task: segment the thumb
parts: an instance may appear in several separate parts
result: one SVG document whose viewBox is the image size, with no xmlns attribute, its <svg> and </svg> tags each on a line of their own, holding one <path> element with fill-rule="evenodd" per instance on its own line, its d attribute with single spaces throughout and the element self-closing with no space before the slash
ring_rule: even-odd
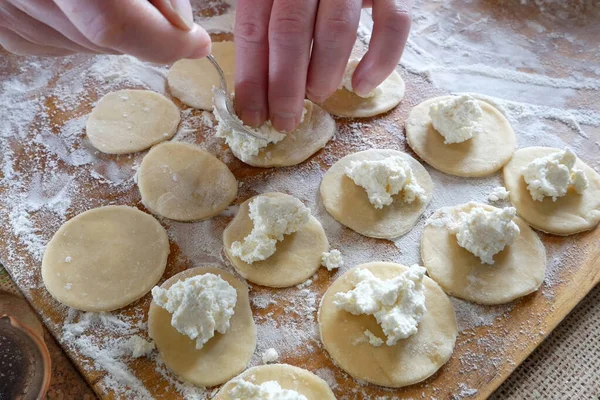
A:
<svg viewBox="0 0 600 400">
<path fill-rule="evenodd" d="M 176 27 L 185 31 L 191 31 L 194 27 L 192 8 L 189 0 L 149 0 L 169 22 Z"/>
</svg>

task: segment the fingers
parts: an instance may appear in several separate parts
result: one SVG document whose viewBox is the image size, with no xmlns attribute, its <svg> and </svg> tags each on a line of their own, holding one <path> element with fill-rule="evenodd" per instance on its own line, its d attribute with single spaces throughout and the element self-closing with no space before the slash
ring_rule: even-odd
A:
<svg viewBox="0 0 600 400">
<path fill-rule="evenodd" d="M 20 55 L 54 56 L 63 56 L 73 54 L 73 52 L 62 48 L 56 48 L 54 47 L 41 45 L 31 42 L 15 33 L 11 30 L 0 26 L 0 45 L 8 51 L 15 54 Z"/>
<path fill-rule="evenodd" d="M 322 102 L 334 92 L 339 85 L 356 39 L 361 10 L 362 0 L 320 0 L 314 32 L 314 39 L 307 81 L 307 93 L 310 99 L 318 103 Z"/>
<path fill-rule="evenodd" d="M 194 23 L 191 5 L 189 0 L 149 0 L 163 15 L 169 22 L 178 28 L 187 31 L 193 29 Z"/>
<path fill-rule="evenodd" d="M 274 0 L 269 23 L 269 60 L 268 91 L 269 113 L 274 127 L 281 131 L 292 131 L 300 123 L 306 89 L 307 71 L 318 0 Z"/>
<path fill-rule="evenodd" d="M 354 72 L 352 84 L 355 91 L 360 95 L 366 95 L 378 86 L 396 67 L 402 54 L 410 29 L 410 17 L 412 1 L 408 0 L 379 0 L 373 3 L 373 32 L 369 45 L 369 49 Z"/>
<path fill-rule="evenodd" d="M 235 25 L 234 32 L 236 52 L 235 79 L 235 103 L 237 115 L 247 124 L 255 127 L 261 125 L 268 117 L 268 97 L 269 55 L 268 32 L 269 22 L 273 0 L 239 0 L 237 4 Z"/>
<path fill-rule="evenodd" d="M 83 2 L 76 0 L 54 0 L 58 6 L 69 20 L 86 38 L 97 46 L 114 49 L 134 56 L 144 60 L 161 63 L 170 63 L 183 58 L 199 58 L 210 54 L 210 38 L 206 31 L 197 25 L 193 25 L 192 30 L 186 31 L 178 28 L 170 23 L 157 8 L 145 1 L 95 0 L 87 0 Z"/>
</svg>

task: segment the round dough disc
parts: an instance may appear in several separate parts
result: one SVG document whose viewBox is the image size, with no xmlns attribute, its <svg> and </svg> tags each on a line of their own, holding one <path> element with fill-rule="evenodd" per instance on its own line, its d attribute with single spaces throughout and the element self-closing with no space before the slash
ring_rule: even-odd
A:
<svg viewBox="0 0 600 400">
<path fill-rule="evenodd" d="M 321 256 L 323 252 L 328 251 L 329 245 L 326 235 L 320 222 L 311 215 L 308 223 L 300 230 L 290 235 L 285 235 L 284 240 L 277 243 L 276 252 L 265 260 L 249 264 L 232 255 L 230 251 L 232 243 L 236 241 L 242 241 L 252 231 L 253 223 L 249 216 L 249 203 L 255 198 L 253 197 L 241 204 L 238 213 L 223 232 L 223 238 L 225 254 L 236 270 L 241 276 L 256 284 L 271 287 L 287 287 L 296 285 L 306 280 L 316 272 L 321 264 Z M 279 197 L 290 196 L 282 193 L 267 193 L 260 196 Z"/>
<path fill-rule="evenodd" d="M 158 145 L 151 149 L 143 159 L 138 172 L 138 185 L 144 205 L 153 212 L 164 217 L 181 221 L 189 221 L 205 219 L 218 214 L 231 204 L 237 193 L 237 181 L 226 165 L 209 153 L 191 144 L 169 142 Z"/>
<path fill-rule="evenodd" d="M 451 95 L 426 100 L 412 109 L 406 122 L 406 135 L 408 143 L 418 156 L 435 168 L 448 174 L 464 177 L 480 177 L 487 176 L 499 170 L 511 159 L 516 147 L 516 141 L 514 132 L 508 120 L 494 107 L 483 101 L 478 101 L 483 113 L 482 123 L 484 128 L 484 133 L 475 136 L 471 139 L 461 143 L 444 144 L 444 137 L 436 131 L 432 124 L 429 115 L 430 106 L 434 103 L 450 99 Z"/>
<path fill-rule="evenodd" d="M 543 282 L 546 268 L 546 255 L 544 246 L 535 232 L 517 216 L 514 220 L 521 232 L 513 244 L 494 256 L 495 263 L 491 265 L 483 264 L 477 256 L 459 246 L 455 235 L 450 233 L 447 228 L 427 225 L 424 230 L 421 243 L 421 256 L 429 275 L 449 294 L 473 302 L 489 305 L 503 304 L 536 291 Z M 446 212 L 455 217 L 461 212 L 468 212 L 475 207 L 481 207 L 487 210 L 492 210 L 496 208 L 489 205 L 472 202 L 439 210 L 437 212 Z"/>
<path fill-rule="evenodd" d="M 219 276 L 236 289 L 237 293 L 237 302 L 235 306 L 234 313 L 230 320 L 230 327 L 224 335 L 215 331 L 215 336 L 208 341 L 199 351 L 195 347 L 195 341 L 177 331 L 171 324 L 172 314 L 152 302 L 149 309 L 148 322 L 149 335 L 153 339 L 160 354 L 167 367 L 182 379 L 200 387 L 220 385 L 245 369 L 251 358 L 256 348 L 256 328 L 251 312 L 247 286 L 232 275 L 220 269 L 212 267 L 200 267 L 189 269 L 175 275 L 163 283 L 160 287 L 167 289 L 178 281 L 202 274 L 211 273 Z"/>
<path fill-rule="evenodd" d="M 398 105 L 404 97 L 405 89 L 405 83 L 399 74 L 395 70 L 384 81 L 379 87 L 380 91 L 375 96 L 367 98 L 363 98 L 344 88 L 338 90 L 321 104 L 324 109 L 335 116 L 353 118 L 370 117 L 385 113 Z"/>
<path fill-rule="evenodd" d="M 324 205 L 328 212 L 340 223 L 365 236 L 390 239 L 403 235 L 411 229 L 425 210 L 431 199 L 433 190 L 433 183 L 429 174 L 421 164 L 405 153 L 393 150 L 373 149 L 348 155 L 337 162 L 325 173 L 320 187 L 321 197 Z M 370 203 L 366 190 L 357 184 L 345 174 L 345 170 L 353 161 L 372 160 L 381 160 L 392 156 L 399 156 L 408 162 L 413 171 L 418 183 L 425 190 L 426 196 L 425 201 L 416 200 L 409 204 L 405 203 L 399 195 L 394 196 L 393 203 L 378 210 Z"/>
<path fill-rule="evenodd" d="M 310 371 L 290 365 L 284 364 L 273 364 L 271 365 L 264 365 L 250 368 L 222 387 L 213 400 L 230 400 L 229 392 L 235 387 L 235 380 L 242 379 L 257 385 L 269 381 L 277 381 L 283 389 L 293 390 L 303 395 L 310 400 L 335 400 L 335 396 L 325 381 Z"/>
<path fill-rule="evenodd" d="M 280 167 L 296 165 L 304 161 L 326 145 L 326 144 L 334 135 L 336 131 L 336 126 L 333 118 L 319 106 L 305 99 L 304 105 L 307 110 L 303 121 L 296 130 L 287 134 L 283 140 L 277 143 L 271 143 L 260 151 L 258 155 L 243 159 L 241 158 L 240 154 L 232 150 L 236 157 L 251 166 L 267 168 L 272 167 Z"/>
<path fill-rule="evenodd" d="M 588 186 L 581 195 L 570 189 L 566 196 L 560 197 L 554 202 L 551 197 L 545 197 L 542 202 L 533 200 L 521 172 L 521 168 L 537 158 L 542 157 L 562 150 L 546 147 L 528 147 L 516 151 L 512 159 L 503 170 L 505 186 L 510 192 L 510 198 L 517 210 L 519 215 L 533 227 L 548 233 L 560 235 L 568 235 L 592 229 L 600 223 L 600 175 L 577 157 L 575 167 L 583 170 L 588 181 Z"/>
<path fill-rule="evenodd" d="M 165 269 L 170 248 L 166 231 L 155 218 L 135 208 L 126 206 L 106 206 L 83 212 L 62 225 L 49 242 L 44 254 L 41 269 L 43 281 L 50 294 L 59 301 L 75 309 L 86 311 L 110 311 L 123 307 L 144 296 L 159 280 Z"/>
<path fill-rule="evenodd" d="M 175 62 L 169 71 L 167 77 L 167 81 L 171 94 L 185 104 L 191 107 L 204 110 L 212 111 L 213 107 L 213 103 L 212 86 L 220 87 L 220 79 L 216 70 L 207 58 L 200 59 L 183 59 Z M 223 42 L 213 42 L 211 52 L 223 71 L 226 79 L 228 90 L 233 92 L 234 84 L 235 60 L 235 47 L 233 42 L 229 41 Z"/>
<path fill-rule="evenodd" d="M 176 133 L 180 120 L 180 111 L 171 100 L 157 93 L 146 90 L 121 90 L 105 95 L 93 109 L 87 121 L 86 132 L 91 144 L 100 151 L 110 154 L 123 154 L 132 153 L 143 150 L 170 138 Z"/>
<path fill-rule="evenodd" d="M 323 344 L 333 360 L 339 367 L 357 379 L 388 387 L 401 387 L 413 384 L 424 380 L 433 374 L 448 361 L 452 353 L 458 332 L 453 305 L 448 297 L 436 283 L 428 277 L 424 277 L 426 304 L 427 311 L 419 324 L 417 333 L 405 339 L 399 341 L 393 346 L 383 345 L 379 347 L 372 346 L 365 337 L 364 333 L 367 329 L 380 338 L 386 338 L 373 315 L 354 315 L 335 306 L 333 300 L 336 293 L 352 290 L 351 276 L 356 268 L 367 268 L 379 279 L 391 279 L 407 270 L 407 266 L 386 262 L 370 262 L 351 269 L 338 278 L 327 290 L 322 300 L 318 315 L 318 320 Z"/>
</svg>

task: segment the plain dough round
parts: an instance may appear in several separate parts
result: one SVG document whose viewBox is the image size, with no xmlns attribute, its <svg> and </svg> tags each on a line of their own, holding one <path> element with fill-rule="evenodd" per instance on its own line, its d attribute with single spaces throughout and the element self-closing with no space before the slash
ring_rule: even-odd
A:
<svg viewBox="0 0 600 400">
<path fill-rule="evenodd" d="M 232 243 L 236 241 L 242 241 L 252 231 L 253 223 L 249 216 L 249 203 L 256 197 L 252 197 L 240 205 L 238 213 L 223 232 L 223 238 L 225 254 L 236 270 L 242 277 L 256 284 L 275 288 L 293 286 L 305 281 L 317 271 L 321 264 L 321 254 L 329 250 L 329 244 L 322 226 L 318 220 L 311 215 L 308 223 L 300 230 L 290 235 L 285 235 L 284 240 L 277 243 L 275 253 L 265 260 L 249 264 L 232 255 L 230 251 Z M 267 193 L 260 196 L 277 197 L 291 196 L 281 193 Z"/>
<path fill-rule="evenodd" d="M 183 59 L 175 62 L 169 71 L 167 77 L 167 81 L 171 94 L 185 104 L 194 108 L 212 111 L 213 107 L 213 100 L 212 90 L 213 86 L 220 87 L 220 80 L 217 71 L 207 58 L 199 59 Z M 233 42 L 229 41 L 212 43 L 212 54 L 222 69 L 226 79 L 228 89 L 233 93 L 234 83 L 235 61 L 235 47 Z"/>
<path fill-rule="evenodd" d="M 170 138 L 176 133 L 180 120 L 180 111 L 171 100 L 157 93 L 146 90 L 121 90 L 105 95 L 93 109 L 87 121 L 86 132 L 91 143 L 96 149 L 109 154 L 126 154 L 141 151 Z"/>
<path fill-rule="evenodd" d="M 392 279 L 407 270 L 407 266 L 386 262 L 370 262 L 351 269 L 338 278 L 327 290 L 319 307 L 318 320 L 323 344 L 333 360 L 339 367 L 357 379 L 378 385 L 389 387 L 401 387 L 413 384 L 424 380 L 433 374 L 448 361 L 452 354 L 458 332 L 453 305 L 448 297 L 434 281 L 425 276 L 424 280 L 426 304 L 427 311 L 419 324 L 417 333 L 390 346 L 373 347 L 366 339 L 364 332 L 368 329 L 378 337 L 385 339 L 382 329 L 373 315 L 354 315 L 335 306 L 333 300 L 336 293 L 352 290 L 351 275 L 357 269 L 367 269 L 380 279 Z"/>
<path fill-rule="evenodd" d="M 208 341 L 199 351 L 195 347 L 196 341 L 177 331 L 171 324 L 172 314 L 152 302 L 149 309 L 148 322 L 149 335 L 154 341 L 162 359 L 168 368 L 185 381 L 201 387 L 212 386 L 222 384 L 246 368 L 256 348 L 256 330 L 250 306 L 247 286 L 229 273 L 215 267 L 199 267 L 186 270 L 173 276 L 162 284 L 162 288 L 167 289 L 177 282 L 198 275 L 210 273 L 218 275 L 237 290 L 237 300 L 234 310 L 234 314 L 230 320 L 230 327 L 224 335 L 215 331 L 215 336 Z"/>
<path fill-rule="evenodd" d="M 44 283 L 51 295 L 59 301 L 75 309 L 86 311 L 110 311 L 123 307 L 144 296 L 160 279 L 165 269 L 170 248 L 166 231 L 155 218 L 135 208 L 126 206 L 106 206 L 83 212 L 62 225 L 49 242 L 44 253 L 41 270 Z"/>
<path fill-rule="evenodd" d="M 304 105 L 307 111 L 303 122 L 292 132 L 287 134 L 283 140 L 277 143 L 271 143 L 260 151 L 258 155 L 245 158 L 243 162 L 252 166 L 265 168 L 272 167 L 280 167 L 296 165 L 304 161 L 326 145 L 336 132 L 336 126 L 333 118 L 319 106 L 305 99 Z M 235 156 L 239 159 L 241 159 L 240 155 L 232 149 Z"/>
<path fill-rule="evenodd" d="M 218 214 L 230 205 L 236 196 L 238 186 L 235 178 L 226 165 L 209 153 L 191 144 L 169 142 L 160 144 L 151 149 L 143 159 L 138 172 L 138 185 L 142 198 L 143 204 L 152 212 L 167 218 L 182 221 L 188 221 L 201 220 Z"/>
<path fill-rule="evenodd" d="M 435 103 L 449 99 L 453 96 L 444 96 L 426 100 L 412 109 L 406 122 L 406 135 L 408 143 L 415 153 L 426 162 L 435 168 L 447 174 L 465 177 L 480 177 L 487 176 L 499 170 L 511 159 L 516 147 L 516 141 L 514 132 L 509 122 L 498 110 L 488 103 L 477 100 L 483 112 L 482 124 L 485 132 L 474 136 L 473 138 L 462 143 L 444 144 L 444 137 L 433 127 L 429 113 L 430 106 Z"/>
<path fill-rule="evenodd" d="M 543 201 L 535 201 L 527 189 L 527 185 L 520 170 L 524 166 L 537 158 L 542 157 L 562 150 L 548 147 L 528 147 L 516 151 L 512 159 L 503 169 L 505 187 L 510 191 L 510 198 L 517 210 L 519 215 L 533 227 L 545 232 L 560 235 L 568 235 L 593 229 L 600 223 L 600 175 L 594 170 L 578 158 L 575 167 L 584 171 L 588 181 L 588 186 L 581 195 L 570 189 L 566 196 L 559 197 L 554 203 L 551 197 L 545 197 Z"/>
<path fill-rule="evenodd" d="M 390 239 L 406 234 L 412 228 L 423 213 L 431 200 L 433 189 L 433 183 L 429 174 L 421 164 L 405 153 L 393 150 L 372 149 L 348 155 L 337 162 L 325 173 L 320 187 L 321 197 L 324 205 L 328 212 L 340 223 L 365 236 Z M 393 156 L 399 156 L 408 162 L 413 171 L 418 183 L 425 190 L 426 198 L 423 202 L 417 199 L 410 204 L 405 203 L 401 198 L 402 192 L 394 197 L 393 203 L 380 209 L 376 209 L 370 202 L 366 190 L 357 184 L 345 174 L 345 170 L 353 161 L 372 160 L 381 160 Z"/>
<path fill-rule="evenodd" d="M 404 97 L 405 89 L 405 83 L 399 74 L 395 70 L 383 82 L 379 87 L 381 90 L 375 96 L 367 98 L 363 98 L 344 88 L 338 90 L 320 105 L 331 114 L 341 117 L 357 118 L 370 117 L 385 113 L 398 105 Z"/>
<path fill-rule="evenodd" d="M 544 246 L 535 232 L 521 218 L 515 217 L 514 221 L 520 229 L 520 233 L 515 242 L 494 256 L 495 263 L 491 265 L 481 263 L 480 259 L 467 250 L 459 246 L 455 235 L 450 233 L 447 228 L 427 225 L 424 230 L 421 242 L 421 257 L 429 275 L 433 279 L 449 294 L 470 301 L 487 305 L 503 304 L 536 291 L 543 282 L 546 268 L 546 255 Z M 489 205 L 472 202 L 441 210 L 448 211 L 452 216 L 462 212 L 468 212 L 475 207 L 481 207 L 487 210 L 492 210 L 496 208 Z"/>
<path fill-rule="evenodd" d="M 271 365 L 264 365 L 250 368 L 222 387 L 213 400 L 230 400 L 229 392 L 235 387 L 235 380 L 242 379 L 257 385 L 269 381 L 277 381 L 283 389 L 293 390 L 303 395 L 310 400 L 335 400 L 335 396 L 325 381 L 310 371 L 290 365 L 284 364 L 273 364 Z"/>
</svg>

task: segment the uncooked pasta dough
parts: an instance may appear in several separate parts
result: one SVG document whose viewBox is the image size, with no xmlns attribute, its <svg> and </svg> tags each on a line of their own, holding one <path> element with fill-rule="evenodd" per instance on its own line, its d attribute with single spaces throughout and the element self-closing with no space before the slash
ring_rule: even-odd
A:
<svg viewBox="0 0 600 400">
<path fill-rule="evenodd" d="M 325 381 L 311 372 L 301 368 L 285 364 L 273 364 L 254 367 L 247 370 L 224 385 L 213 400 L 231 400 L 232 398 L 229 394 L 235 387 L 237 381 L 242 380 L 257 385 L 270 381 L 276 381 L 283 389 L 296 391 L 310 400 L 335 400 L 335 396 Z"/>
<path fill-rule="evenodd" d="M 546 267 L 546 255 L 544 246 L 535 232 L 520 217 L 515 217 L 514 221 L 520 229 L 520 233 L 513 243 L 494 256 L 494 265 L 483 264 L 479 258 L 458 244 L 455 234 L 450 232 L 447 225 L 458 218 L 460 213 L 469 211 L 474 207 L 480 207 L 488 211 L 495 210 L 494 206 L 471 202 L 461 205 L 440 209 L 430 217 L 424 230 L 421 242 L 421 252 L 423 263 L 429 274 L 448 294 L 481 304 L 493 305 L 506 303 L 535 291 L 539 288 L 544 279 Z"/>
<path fill-rule="evenodd" d="M 353 290 L 352 276 L 356 268 L 365 268 L 372 272 L 379 279 L 391 279 L 405 272 L 409 267 L 398 264 L 386 262 L 373 262 L 360 265 L 348 271 L 341 276 L 327 289 L 319 309 L 318 318 L 322 342 L 334 362 L 345 371 L 357 379 L 387 387 L 402 387 L 422 381 L 433 374 L 448 361 L 452 353 L 458 332 L 453 306 L 448 297 L 432 279 L 424 276 L 426 311 L 418 327 L 417 333 L 399 341 L 393 346 L 374 347 L 364 335 L 367 330 L 379 338 L 385 337 L 380 326 L 373 315 L 354 315 L 334 305 L 334 297 L 336 293 Z"/>
<path fill-rule="evenodd" d="M 483 133 L 475 135 L 470 139 L 460 143 L 444 144 L 445 138 L 433 127 L 429 111 L 432 104 L 450 99 L 451 95 L 426 100 L 412 109 L 406 122 L 406 135 L 409 146 L 414 150 L 416 154 L 433 167 L 448 174 L 465 177 L 480 177 L 489 175 L 501 169 L 511 158 L 516 148 L 516 141 L 513 129 L 508 121 L 498 110 L 488 103 L 478 100 L 483 113 L 481 123 L 483 127 Z"/>
<path fill-rule="evenodd" d="M 355 118 L 370 117 L 385 113 L 398 105 L 404 97 L 405 87 L 405 83 L 399 74 L 394 70 L 391 75 L 383 81 L 375 91 L 374 96 L 363 98 L 345 88 L 339 89 L 321 104 L 324 109 L 330 113 L 337 116 Z"/>
<path fill-rule="evenodd" d="M 87 121 L 86 132 L 91 144 L 100 151 L 111 154 L 126 154 L 143 150 L 170 138 L 176 133 L 180 120 L 180 111 L 171 100 L 157 93 L 146 90 L 121 90 L 105 95 L 93 109 Z"/>
<path fill-rule="evenodd" d="M 575 164 L 576 168 L 583 170 L 588 181 L 588 186 L 580 195 L 570 188 L 565 196 L 559 197 L 554 202 L 551 197 L 546 197 L 541 201 L 535 201 L 527 189 L 527 184 L 524 179 L 521 168 L 537 158 L 543 157 L 563 150 L 544 147 L 528 147 L 516 151 L 512 159 L 506 166 L 503 171 L 505 186 L 510 192 L 510 198 L 520 216 L 533 227 L 545 232 L 560 235 L 568 235 L 592 229 L 600 223 L 600 175 L 593 169 L 578 158 Z"/>
<path fill-rule="evenodd" d="M 175 62 L 169 71 L 167 81 L 171 94 L 187 105 L 194 108 L 212 111 L 213 107 L 212 96 L 212 86 L 220 87 L 220 78 L 214 66 L 205 58 L 201 59 L 183 59 Z M 235 57 L 235 47 L 233 42 L 229 41 L 212 43 L 212 54 L 222 69 L 226 79 L 228 89 L 233 93 L 234 87 Z"/>
<path fill-rule="evenodd" d="M 328 241 L 322 226 L 318 220 L 312 216 L 302 229 L 292 234 L 285 235 L 284 239 L 276 244 L 276 252 L 265 260 L 249 264 L 231 254 L 231 247 L 234 241 L 241 241 L 252 232 L 253 223 L 249 215 L 249 204 L 254 197 L 241 204 L 238 213 L 223 232 L 223 241 L 226 256 L 240 275 L 252 282 L 260 285 L 272 287 L 286 287 L 295 285 L 304 281 L 314 274 L 320 266 L 322 253 L 329 249 Z M 280 196 L 290 196 L 282 193 L 268 193 L 260 195 L 273 197 Z"/>
<path fill-rule="evenodd" d="M 152 216 L 132 207 L 124 206 L 106 206 L 86 211 L 78 215 L 62 225 L 49 242 L 43 257 L 41 270 L 44 283 L 51 295 L 61 302 L 75 309 L 87 311 L 111 311 L 125 306 L 145 295 L 159 280 L 164 271 L 170 249 L 166 231 Z"/>
<path fill-rule="evenodd" d="M 219 213 L 229 206 L 237 194 L 237 181 L 226 165 L 209 153 L 191 144 L 169 142 L 157 145 L 144 157 L 138 171 L 138 184 L 144 205 L 153 212 L 164 217 L 176 220 L 187 221 L 199 220 L 211 217 Z"/>
<path fill-rule="evenodd" d="M 232 275 L 220 269 L 208 266 L 188 269 L 172 277 L 163 283 L 160 287 L 167 289 L 177 282 L 197 275 L 210 273 L 219 276 L 237 290 L 237 300 L 234 310 L 234 314 L 230 320 L 230 326 L 225 334 L 216 333 L 200 350 L 196 350 L 196 341 L 183 334 L 179 333 L 171 324 L 172 314 L 152 302 L 149 309 L 148 322 L 149 335 L 154 341 L 162 359 L 168 368 L 182 379 L 200 387 L 222 384 L 245 369 L 251 358 L 256 346 L 256 329 L 250 307 L 247 286 Z"/>
<path fill-rule="evenodd" d="M 363 235 L 378 238 L 393 238 L 403 235 L 411 229 L 425 210 L 431 199 L 433 188 L 433 183 L 428 173 L 420 163 L 405 153 L 393 150 L 372 149 L 348 155 L 337 162 L 328 170 L 324 176 L 320 187 L 321 197 L 324 205 L 327 210 L 337 221 Z M 400 157 L 408 163 L 414 173 L 417 183 L 425 190 L 424 199 L 416 199 L 410 204 L 402 200 L 402 192 L 393 196 L 393 203 L 380 209 L 375 208 L 371 203 L 364 188 L 356 184 L 346 174 L 346 168 L 350 166 L 352 161 L 373 160 L 381 160 L 395 156 Z"/>
</svg>

